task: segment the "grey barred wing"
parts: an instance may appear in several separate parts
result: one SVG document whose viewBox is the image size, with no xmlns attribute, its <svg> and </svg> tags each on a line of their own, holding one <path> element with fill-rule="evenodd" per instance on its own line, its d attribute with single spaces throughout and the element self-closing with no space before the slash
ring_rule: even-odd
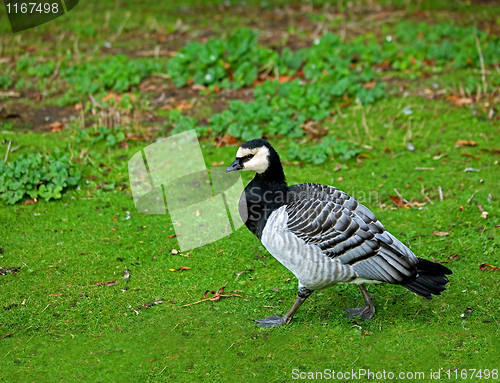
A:
<svg viewBox="0 0 500 383">
<path fill-rule="evenodd" d="M 289 198 L 289 203 L 299 202 L 316 199 L 325 202 L 333 202 L 341 208 L 346 209 L 350 211 L 363 220 L 374 233 L 380 233 L 386 230 L 384 227 L 370 210 L 346 193 L 332 186 L 310 183 L 305 183 L 303 184 L 294 185 L 290 187 Z"/>
<path fill-rule="evenodd" d="M 380 223 L 370 210 L 345 193 L 331 186 L 312 184 L 301 184 L 294 187 L 292 196 L 286 208 L 288 216 L 287 229 L 309 244 L 318 246 L 325 256 L 337 259 L 343 263 L 351 266 L 359 278 L 376 281 L 401 284 L 415 277 L 416 273 L 417 258 L 407 247 L 385 230 L 384 226 Z"/>
</svg>

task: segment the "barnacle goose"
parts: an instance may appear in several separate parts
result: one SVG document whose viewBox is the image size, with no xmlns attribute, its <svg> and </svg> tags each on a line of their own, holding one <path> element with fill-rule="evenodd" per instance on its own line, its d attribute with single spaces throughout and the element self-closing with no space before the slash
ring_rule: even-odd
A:
<svg viewBox="0 0 500 383">
<path fill-rule="evenodd" d="M 246 187 L 242 195 L 247 204 L 240 204 L 240 215 L 246 218 L 245 224 L 275 258 L 298 278 L 298 294 L 294 305 L 283 317 L 276 315 L 255 321 L 259 323 L 259 327 L 270 327 L 289 323 L 297 310 L 314 290 L 324 289 L 340 283 L 358 284 L 366 305 L 358 308 L 346 308 L 349 318 L 360 316 L 365 320 L 371 319 L 375 312 L 374 300 L 365 287 L 365 283 L 380 283 L 384 282 L 401 285 L 421 296 L 431 299 L 431 294 L 439 295 L 449 281 L 445 274 L 453 274 L 448 268 L 415 256 L 412 251 L 387 231 L 370 210 L 345 193 L 331 186 L 309 183 L 288 186 L 278 154 L 268 142 L 262 139 L 255 139 L 245 143 L 238 149 L 235 160 L 226 172 L 244 170 L 256 172 L 255 177 Z"/>
</svg>

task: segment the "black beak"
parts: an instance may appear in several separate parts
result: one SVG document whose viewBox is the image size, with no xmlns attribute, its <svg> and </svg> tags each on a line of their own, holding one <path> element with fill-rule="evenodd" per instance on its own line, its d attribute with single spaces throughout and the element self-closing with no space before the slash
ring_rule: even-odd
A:
<svg viewBox="0 0 500 383">
<path fill-rule="evenodd" d="M 243 168 L 242 164 L 240 162 L 241 160 L 237 158 L 230 166 L 226 168 L 226 173 L 233 171 L 235 171 L 242 170 Z"/>
</svg>

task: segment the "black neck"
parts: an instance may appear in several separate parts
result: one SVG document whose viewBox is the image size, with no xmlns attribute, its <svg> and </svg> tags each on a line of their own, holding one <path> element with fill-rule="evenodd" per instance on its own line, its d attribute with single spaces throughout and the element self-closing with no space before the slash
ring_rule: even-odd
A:
<svg viewBox="0 0 500 383">
<path fill-rule="evenodd" d="M 269 156 L 269 166 L 265 172 L 256 174 L 253 180 L 249 183 L 245 189 L 248 219 L 245 223 L 252 233 L 260 239 L 267 220 L 272 213 L 287 202 L 288 188 L 282 165 L 278 155 L 273 149 Z"/>
<path fill-rule="evenodd" d="M 262 183 L 266 183 L 281 184 L 286 186 L 286 180 L 281 161 L 277 153 L 274 148 L 270 148 L 269 158 L 269 165 L 265 172 L 256 174 L 253 180 Z"/>
</svg>

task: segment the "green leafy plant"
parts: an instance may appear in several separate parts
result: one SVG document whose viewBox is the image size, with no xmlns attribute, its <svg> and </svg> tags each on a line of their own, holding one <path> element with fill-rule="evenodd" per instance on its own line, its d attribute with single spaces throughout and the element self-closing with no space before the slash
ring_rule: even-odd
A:
<svg viewBox="0 0 500 383">
<path fill-rule="evenodd" d="M 174 126 L 174 127 L 171 133 L 172 135 L 180 133 L 186 131 L 194 129 L 197 127 L 197 119 L 183 115 L 182 115 L 180 111 L 175 109 L 170 112 L 169 118 L 171 122 Z"/>
<path fill-rule="evenodd" d="M 8 89 L 12 84 L 12 80 L 11 76 L 7 75 L 0 75 L 0 89 Z"/>
<path fill-rule="evenodd" d="M 500 55 L 500 38 L 476 30 L 472 27 L 461 27 L 446 23 L 431 25 L 424 23 L 414 24 L 406 21 L 396 25 L 395 36 L 387 35 L 385 40 L 379 41 L 375 35 L 361 35 L 349 41 L 342 41 L 339 35 L 328 33 L 315 40 L 313 46 L 294 52 L 286 48 L 280 53 L 264 48 L 257 44 L 257 34 L 248 28 L 239 29 L 226 40 L 212 39 L 205 44 L 194 42 L 186 45 L 168 64 L 168 72 L 177 86 L 182 87 L 189 81 L 204 85 L 216 84 L 225 88 L 247 86 L 251 85 L 259 74 L 268 75 L 292 75 L 303 69 L 304 79 L 312 81 L 324 81 L 334 85 L 337 93 L 341 92 L 357 98 L 364 104 L 374 103 L 384 92 L 384 85 L 379 80 L 374 87 L 362 87 L 368 82 L 376 80 L 374 69 L 383 65 L 387 69 L 418 72 L 430 66 L 435 72 L 445 65 L 453 65 L 456 69 L 471 66 L 479 68 L 479 59 L 476 42 L 476 35 L 482 46 L 485 65 L 495 65 Z M 342 81 L 342 85 L 335 85 Z"/>
<path fill-rule="evenodd" d="M 34 77 L 42 78 L 51 76 L 54 72 L 56 65 L 55 61 L 51 60 L 43 64 L 33 65 L 27 68 L 27 74 L 31 76 L 36 76 Z"/>
<path fill-rule="evenodd" d="M 27 56 L 26 55 L 19 58 L 16 63 L 16 68 L 18 71 L 22 71 L 26 70 L 34 65 L 35 61 L 35 60 L 33 57 Z"/>
<path fill-rule="evenodd" d="M 361 153 L 361 150 L 348 142 L 341 140 L 337 140 L 335 137 L 329 136 L 324 138 L 321 142 L 317 143 L 313 146 L 305 147 L 296 143 L 292 143 L 290 148 L 288 154 L 290 160 L 297 160 L 307 162 L 311 162 L 317 165 L 319 165 L 325 162 L 332 156 L 337 157 L 341 160 L 346 161 L 356 156 Z"/>
<path fill-rule="evenodd" d="M 318 83 L 308 83 L 297 80 L 281 84 L 277 81 L 268 81 L 255 87 L 254 94 L 255 101 L 245 102 L 238 100 L 231 101 L 228 109 L 211 117 L 207 127 L 197 127 L 196 119 L 183 116 L 177 109 L 170 113 L 171 122 L 175 127 L 172 134 L 196 128 L 202 134 L 230 135 L 238 139 L 247 140 L 265 135 L 270 136 L 280 136 L 295 139 L 304 136 L 303 124 L 309 121 L 322 122 L 330 117 L 335 103 L 339 101 L 338 97 L 344 94 L 344 88 L 354 87 L 361 102 L 367 100 L 372 102 L 378 98 L 383 97 L 383 87 L 367 90 L 360 85 L 360 89 L 346 80 L 334 86 L 326 82 Z"/>
<path fill-rule="evenodd" d="M 74 138 L 77 143 L 87 142 L 94 145 L 100 142 L 105 142 L 106 146 L 113 147 L 120 143 L 126 139 L 125 132 L 121 127 L 116 127 L 112 129 L 105 127 L 101 127 L 93 129 L 83 129 L 80 127 L 76 127 L 75 132 Z"/>
<path fill-rule="evenodd" d="M 118 55 L 114 56 L 110 56 L 98 61 L 91 61 L 60 69 L 60 76 L 71 84 L 71 88 L 58 103 L 64 105 L 73 103 L 78 101 L 78 95 L 86 95 L 91 94 L 98 95 L 111 90 L 119 92 L 124 92 L 137 85 L 145 78 L 156 72 L 162 72 L 164 68 L 164 63 L 159 59 L 130 59 L 123 55 Z"/>
<path fill-rule="evenodd" d="M 247 28 L 240 28 L 226 40 L 216 39 L 211 39 L 205 44 L 194 42 L 188 44 L 179 51 L 176 56 L 168 62 L 168 73 L 178 88 L 184 86 L 189 80 L 197 84 L 208 85 L 217 84 L 224 88 L 239 88 L 250 85 L 256 80 L 260 70 L 272 70 L 279 60 L 278 54 L 274 51 L 257 45 L 258 34 Z"/>
<path fill-rule="evenodd" d="M 80 170 L 70 165 L 67 157 L 57 151 L 50 154 L 47 158 L 40 154 L 31 154 L 25 157 L 22 156 L 18 159 L 8 164 L 3 161 L 0 162 L 0 197 L 8 204 L 12 205 L 19 201 L 26 195 L 32 198 L 43 197 L 47 202 L 52 198 L 59 199 L 64 188 L 77 185 L 81 177 Z"/>
</svg>

